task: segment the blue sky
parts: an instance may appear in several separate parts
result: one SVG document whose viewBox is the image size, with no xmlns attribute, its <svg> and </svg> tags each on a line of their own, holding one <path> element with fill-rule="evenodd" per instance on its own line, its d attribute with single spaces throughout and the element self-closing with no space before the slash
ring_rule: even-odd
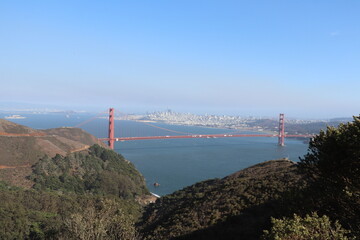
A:
<svg viewBox="0 0 360 240">
<path fill-rule="evenodd" d="M 2 0 L 0 4 L 0 73 L 1 89 L 0 102 L 41 103 L 68 108 L 84 108 L 105 109 L 111 106 L 129 112 L 160 110 L 168 108 L 182 112 L 277 116 L 280 111 L 294 117 L 330 117 L 358 115 L 360 111 L 360 1 L 319 0 L 315 1 L 226 1 L 167 0 L 139 1 L 82 1 L 78 0 L 44 1 L 30 1 Z"/>
</svg>

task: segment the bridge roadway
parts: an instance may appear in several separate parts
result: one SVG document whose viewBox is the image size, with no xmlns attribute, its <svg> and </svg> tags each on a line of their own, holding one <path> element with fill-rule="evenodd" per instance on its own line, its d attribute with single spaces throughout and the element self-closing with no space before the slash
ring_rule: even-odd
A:
<svg viewBox="0 0 360 240">
<path fill-rule="evenodd" d="M 163 136 L 153 136 L 133 137 L 126 137 L 114 138 L 115 141 L 124 141 L 143 140 L 164 139 L 176 139 L 197 138 L 215 138 L 236 137 L 279 137 L 279 135 L 277 134 L 206 134 L 202 135 L 198 134 L 200 135 L 185 135 L 169 136 L 171 135 Z M 306 138 L 310 138 L 314 136 L 312 135 L 284 135 L 284 137 L 293 137 Z M 109 138 L 100 138 L 100 140 L 105 141 L 109 141 Z"/>
</svg>

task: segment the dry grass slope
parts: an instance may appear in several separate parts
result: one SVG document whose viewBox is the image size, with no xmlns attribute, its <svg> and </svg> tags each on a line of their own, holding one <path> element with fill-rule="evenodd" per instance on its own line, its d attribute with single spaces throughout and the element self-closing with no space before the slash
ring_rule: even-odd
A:
<svg viewBox="0 0 360 240">
<path fill-rule="evenodd" d="M 36 163 L 39 159 L 45 155 L 53 157 L 57 154 L 65 156 L 66 154 L 75 152 L 85 150 L 95 143 L 105 147 L 107 147 L 95 137 L 81 129 L 75 128 L 59 128 L 44 130 L 37 130 L 2 119 L 0 119 L 0 167 L 0 179 L 14 185 L 26 187 L 31 187 L 31 182 L 25 179 L 31 171 L 31 166 Z"/>
</svg>

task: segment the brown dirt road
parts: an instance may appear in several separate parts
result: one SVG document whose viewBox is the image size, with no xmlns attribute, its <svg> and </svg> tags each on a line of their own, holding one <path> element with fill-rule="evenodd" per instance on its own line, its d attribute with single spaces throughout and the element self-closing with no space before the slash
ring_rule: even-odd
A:
<svg viewBox="0 0 360 240">
<path fill-rule="evenodd" d="M 0 169 L 6 169 L 17 168 L 28 167 L 32 166 L 29 164 L 24 165 L 14 166 L 0 165 Z"/>
</svg>

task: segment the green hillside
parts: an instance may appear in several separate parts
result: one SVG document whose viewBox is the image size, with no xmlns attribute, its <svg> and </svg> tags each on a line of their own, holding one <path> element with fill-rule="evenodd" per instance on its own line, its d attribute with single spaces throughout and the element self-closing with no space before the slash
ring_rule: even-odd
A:
<svg viewBox="0 0 360 240">
<path fill-rule="evenodd" d="M 262 229 L 267 228 L 270 223 L 270 216 L 274 216 L 281 215 L 283 211 L 281 207 L 283 203 L 280 199 L 283 195 L 300 182 L 300 177 L 296 172 L 296 166 L 293 162 L 284 159 L 265 162 L 243 170 L 222 179 L 215 179 L 197 183 L 174 193 L 161 198 L 154 204 L 149 205 L 144 216 L 142 228 L 147 239 L 169 239 L 178 237 L 180 239 L 184 238 L 191 239 L 259 239 Z"/>
<path fill-rule="evenodd" d="M 144 178 L 136 169 L 133 164 L 105 146 L 95 144 L 99 142 L 96 138 L 80 129 L 70 128 L 61 128 L 38 131 L 3 120 L 0 124 L 0 143 L 4 143 L 0 147 L 0 179 L 7 181 L 0 184 L 0 239 L 136 239 L 138 235 L 134 223 L 140 218 L 143 204 L 153 199 L 146 187 Z M 15 185 L 28 188 L 15 187 L 10 185 Z"/>
<path fill-rule="evenodd" d="M 120 198 L 101 197 L 92 195 L 60 194 L 53 192 L 47 192 L 31 190 L 24 190 L 20 188 L 10 186 L 0 182 L 0 239 L 95 239 L 94 236 L 98 236 L 98 239 L 120 239 L 115 236 L 122 236 L 121 239 L 135 239 L 136 233 L 134 226 L 135 219 L 140 213 L 140 206 Z"/>
<path fill-rule="evenodd" d="M 133 199 L 140 197 L 149 193 L 146 187 L 143 176 L 137 171 L 132 163 L 126 160 L 120 155 L 113 151 L 103 148 L 98 145 L 93 145 L 86 151 L 70 154 L 66 156 L 57 155 L 52 158 L 46 156 L 38 161 L 33 167 L 33 172 L 29 178 L 35 182 L 33 188 L 41 190 L 51 190 L 67 192 L 73 192 L 79 194 L 83 194 L 87 193 L 105 195 L 112 195 L 127 199 Z"/>
</svg>

